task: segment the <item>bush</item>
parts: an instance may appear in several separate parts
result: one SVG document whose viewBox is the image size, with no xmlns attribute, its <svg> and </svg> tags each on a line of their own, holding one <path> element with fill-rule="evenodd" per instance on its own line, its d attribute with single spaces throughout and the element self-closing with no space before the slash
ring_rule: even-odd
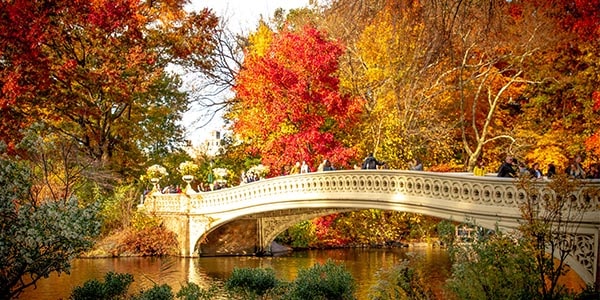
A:
<svg viewBox="0 0 600 300">
<path fill-rule="evenodd" d="M 108 272 L 104 278 L 104 283 L 94 279 L 85 282 L 83 286 L 79 286 L 74 288 L 70 297 L 70 299 L 77 300 L 102 300 L 125 299 L 129 286 L 134 280 L 132 274 L 123 274 Z"/>
<path fill-rule="evenodd" d="M 122 246 L 121 247 L 121 251 L 135 253 L 144 256 L 155 256 L 172 255 L 177 253 L 177 246 L 178 244 L 176 234 L 161 226 L 147 228 L 137 231 L 132 232 L 125 238 Z"/>
<path fill-rule="evenodd" d="M 542 299 L 538 295 L 539 287 L 543 284 L 535 274 L 535 260 L 526 246 L 509 236 L 500 233 L 477 240 L 469 244 L 457 245 L 450 250 L 453 256 L 454 262 L 452 269 L 452 275 L 447 282 L 447 286 L 450 291 L 454 292 L 458 299 Z"/>
<path fill-rule="evenodd" d="M 151 289 L 147 290 L 142 290 L 138 295 L 130 297 L 133 300 L 171 300 L 175 298 L 173 294 L 172 289 L 167 283 L 162 285 L 154 285 Z"/>
<path fill-rule="evenodd" d="M 437 228 L 439 239 L 442 245 L 447 246 L 452 246 L 454 243 L 456 238 L 455 227 L 456 225 L 454 224 L 450 221 L 446 220 L 442 220 L 442 221 L 438 223 Z"/>
<path fill-rule="evenodd" d="M 413 268 L 409 265 L 409 261 L 405 260 L 398 265 L 393 266 L 390 270 L 382 270 L 377 273 L 378 282 L 369 289 L 369 299 L 377 300 L 408 299 L 434 299 L 433 293 L 425 282 L 425 279 Z"/>
<path fill-rule="evenodd" d="M 187 285 L 181 287 L 180 291 L 176 295 L 177 299 L 190 300 L 208 300 L 215 299 L 217 292 L 217 287 L 213 285 L 207 290 L 201 288 L 195 283 L 188 282 Z"/>
<path fill-rule="evenodd" d="M 30 285 L 34 285 L 42 278 L 46 278 L 52 273 L 60 274 L 69 272 L 71 260 L 83 252 L 88 250 L 93 246 L 94 238 L 100 233 L 100 222 L 97 216 L 98 206 L 95 204 L 84 206 L 74 198 L 57 200 L 49 199 L 33 199 L 31 172 L 23 163 L 6 160 L 2 156 L 0 147 L 0 262 L 1 269 L 0 282 L 0 299 L 9 299 L 16 298 Z"/>
<path fill-rule="evenodd" d="M 103 218 L 102 233 L 107 234 L 111 232 L 125 228 L 129 225 L 135 212 L 135 207 L 138 202 L 138 193 L 135 186 L 131 185 L 126 185 L 122 186 L 117 186 L 114 191 L 114 194 L 108 197 L 102 199 L 101 217 Z"/>
<path fill-rule="evenodd" d="M 291 286 L 291 290 L 287 298 L 296 300 L 313 299 L 333 299 L 337 300 L 344 299 L 354 299 L 354 293 L 356 288 L 354 280 L 351 274 L 347 271 L 343 265 L 336 265 L 330 259 L 324 264 L 315 264 L 312 268 L 300 270 L 296 279 Z"/>
<path fill-rule="evenodd" d="M 278 286 L 279 282 L 276 278 L 274 270 L 269 268 L 265 269 L 259 268 L 235 268 L 229 278 L 225 283 L 225 288 L 229 291 L 234 293 L 243 294 L 250 297 L 259 296 L 263 296 Z"/>
</svg>

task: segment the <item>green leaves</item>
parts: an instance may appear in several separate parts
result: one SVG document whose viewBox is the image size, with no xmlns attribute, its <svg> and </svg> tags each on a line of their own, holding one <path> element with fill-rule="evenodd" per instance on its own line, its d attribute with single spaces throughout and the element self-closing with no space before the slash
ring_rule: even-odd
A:
<svg viewBox="0 0 600 300">
<path fill-rule="evenodd" d="M 69 261 L 93 245 L 93 238 L 99 234 L 100 223 L 97 217 L 98 206 L 94 205 L 86 207 L 80 207 L 75 199 L 55 201 L 32 202 L 27 200 L 30 186 L 28 171 L 20 165 L 0 158 L 0 183 L 9 188 L 0 190 L 0 266 L 0 298 L 10 298 L 18 296 L 24 288 L 33 284 L 38 280 L 53 273 L 69 272 Z M 20 281 L 26 275 L 28 280 Z"/>
</svg>

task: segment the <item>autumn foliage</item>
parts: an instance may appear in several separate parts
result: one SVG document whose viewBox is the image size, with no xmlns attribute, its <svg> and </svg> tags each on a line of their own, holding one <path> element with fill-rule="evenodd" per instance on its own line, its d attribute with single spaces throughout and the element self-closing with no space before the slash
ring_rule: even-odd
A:
<svg viewBox="0 0 600 300">
<path fill-rule="evenodd" d="M 597 155 L 600 156 L 600 130 L 596 130 L 591 137 L 589 137 L 586 141 L 586 145 L 588 150 L 591 151 Z M 598 91 L 594 91 L 592 99 L 593 97 L 594 104 L 593 109 L 596 111 L 600 111 L 600 92 Z"/>
<path fill-rule="evenodd" d="M 237 101 L 228 115 L 233 121 L 233 131 L 247 144 L 249 153 L 260 154 L 264 164 L 270 165 L 277 174 L 282 167 L 304 159 L 315 167 L 324 157 L 337 164 L 343 164 L 354 155 L 353 148 L 343 143 L 343 134 L 357 123 L 362 103 L 359 98 L 339 93 L 339 80 L 336 75 L 343 48 L 339 42 L 329 39 L 325 34 L 312 27 L 308 26 L 298 31 L 284 30 L 274 35 L 272 41 L 268 42 L 264 50 L 248 51 L 242 69 L 237 76 L 235 89 Z M 263 39 L 271 36 L 267 34 Z"/>
<path fill-rule="evenodd" d="M 176 234 L 166 229 L 162 226 L 156 226 L 154 227 L 145 228 L 138 231 L 133 231 L 129 232 L 122 242 L 122 244 L 119 249 L 120 253 L 125 253 L 146 256 L 156 256 L 173 255 L 178 252 L 177 245 L 177 239 Z"/>
<path fill-rule="evenodd" d="M 120 156 L 115 153 L 126 153 L 131 158 L 139 157 L 139 147 L 144 144 L 144 130 L 149 130 L 148 121 L 163 100 L 167 100 L 160 114 L 177 116 L 187 109 L 187 101 L 178 94 L 178 80 L 164 69 L 169 63 L 202 68 L 210 68 L 209 56 L 213 48 L 212 39 L 218 19 L 207 9 L 198 13 L 186 13 L 183 9 L 184 1 L 97 0 L 93 1 L 37 1 L 19 0 L 0 2 L 0 127 L 0 139 L 13 147 L 21 139 L 23 130 L 35 122 L 43 123 L 47 128 L 76 141 L 91 159 L 107 164 L 127 166 L 125 161 L 114 162 Z M 172 117 L 163 124 L 178 120 Z"/>
</svg>

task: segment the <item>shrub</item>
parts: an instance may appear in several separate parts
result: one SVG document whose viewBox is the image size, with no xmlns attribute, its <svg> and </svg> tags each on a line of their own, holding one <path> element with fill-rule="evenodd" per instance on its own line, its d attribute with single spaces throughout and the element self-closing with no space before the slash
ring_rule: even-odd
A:
<svg viewBox="0 0 600 300">
<path fill-rule="evenodd" d="M 143 290 L 137 295 L 131 297 L 132 300 L 171 300 L 175 298 L 173 294 L 172 289 L 167 283 L 162 285 L 154 285 L 151 289 L 147 290 Z"/>
<path fill-rule="evenodd" d="M 447 282 L 447 288 L 455 294 L 458 299 L 541 299 L 537 292 L 542 284 L 535 273 L 535 260 L 527 246 L 520 241 L 502 233 L 478 239 L 471 243 L 453 246 L 450 252 L 453 256 L 454 262 L 452 269 L 452 275 Z"/>
<path fill-rule="evenodd" d="M 113 195 L 102 199 L 101 215 L 103 220 L 102 231 L 103 234 L 107 234 L 113 231 L 122 229 L 127 227 L 130 223 L 135 211 L 135 207 L 138 201 L 136 187 L 132 185 L 125 185 L 116 187 Z"/>
<path fill-rule="evenodd" d="M 208 300 L 215 299 L 218 290 L 217 286 L 213 285 L 207 290 L 203 289 L 196 284 L 189 281 L 186 285 L 182 286 L 180 290 L 176 295 L 177 299 L 192 300 Z"/>
<path fill-rule="evenodd" d="M 293 283 L 288 298 L 296 300 L 311 299 L 333 299 L 337 300 L 344 299 L 354 299 L 354 293 L 356 288 L 354 279 L 351 274 L 347 271 L 343 265 L 337 265 L 329 260 L 324 264 L 317 264 L 310 268 L 300 270 L 296 279 Z"/>
<path fill-rule="evenodd" d="M 145 256 L 159 256 L 176 254 L 178 242 L 177 241 L 176 234 L 168 230 L 162 226 L 156 226 L 154 227 L 146 228 L 139 231 L 132 232 L 125 238 L 120 250 L 124 252 L 129 252 Z"/>
<path fill-rule="evenodd" d="M 124 274 L 109 272 L 105 274 L 104 283 L 94 279 L 85 282 L 83 286 L 79 286 L 74 288 L 70 297 L 70 299 L 77 300 L 102 300 L 125 299 L 129 286 L 134 280 L 132 274 Z"/>
<path fill-rule="evenodd" d="M 369 299 L 377 300 L 408 299 L 434 299 L 433 292 L 429 289 L 428 289 L 424 279 L 415 269 L 410 266 L 408 260 L 404 260 L 398 265 L 393 266 L 390 270 L 382 270 L 377 273 L 378 282 L 369 289 Z"/>
<path fill-rule="evenodd" d="M 95 204 L 83 206 L 74 198 L 57 200 L 47 199 L 33 199 L 31 175 L 32 171 L 20 162 L 10 161 L 3 158 L 0 145 L 0 266 L 1 271 L 0 280 L 0 299 L 9 299 L 16 298 L 30 285 L 35 285 L 37 281 L 48 276 L 53 273 L 60 274 L 69 272 L 71 260 L 83 252 L 88 250 L 93 246 L 94 238 L 100 233 L 100 222 L 97 216 L 98 206 Z"/>
<path fill-rule="evenodd" d="M 278 283 L 279 283 L 275 276 L 274 270 L 269 268 L 264 269 L 260 268 L 235 268 L 229 278 L 225 283 L 225 287 L 228 291 L 240 294 L 240 293 L 250 297 L 257 296 L 255 295 L 262 296 L 277 287 Z"/>
</svg>

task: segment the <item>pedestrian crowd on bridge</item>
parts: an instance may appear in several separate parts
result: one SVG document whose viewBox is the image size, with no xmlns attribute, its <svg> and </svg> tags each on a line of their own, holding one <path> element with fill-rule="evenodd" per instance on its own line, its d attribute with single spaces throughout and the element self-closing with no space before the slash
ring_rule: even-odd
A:
<svg viewBox="0 0 600 300">
<path fill-rule="evenodd" d="M 376 159 L 372 152 L 365 157 L 360 165 L 354 165 L 354 170 L 361 170 L 388 169 L 388 166 L 386 162 L 381 160 Z M 286 175 L 301 174 L 313 172 L 308 164 L 303 160 L 301 164 L 298 160 L 293 167 L 289 168 L 283 167 L 280 174 Z M 329 159 L 325 158 L 318 166 L 315 171 L 317 172 L 332 171 L 336 170 L 336 168 Z M 423 165 L 420 159 L 414 157 L 409 163 L 409 170 L 419 171 L 423 171 L 424 169 Z"/>
<path fill-rule="evenodd" d="M 497 177 L 517 177 L 528 176 L 535 179 L 550 178 L 557 174 L 557 169 L 554 163 L 550 163 L 547 165 L 546 172 L 542 172 L 539 162 L 533 162 L 530 166 L 523 160 L 520 161 L 516 158 L 510 155 L 507 155 L 504 161 L 497 170 Z M 590 163 L 586 171 L 583 165 L 583 159 L 581 155 L 577 155 L 570 160 L 568 164 L 564 169 L 564 173 L 570 177 L 576 179 L 600 179 L 600 163 Z M 473 171 L 474 175 L 481 176 L 486 174 L 485 168 L 481 159 L 479 159 Z"/>
</svg>

